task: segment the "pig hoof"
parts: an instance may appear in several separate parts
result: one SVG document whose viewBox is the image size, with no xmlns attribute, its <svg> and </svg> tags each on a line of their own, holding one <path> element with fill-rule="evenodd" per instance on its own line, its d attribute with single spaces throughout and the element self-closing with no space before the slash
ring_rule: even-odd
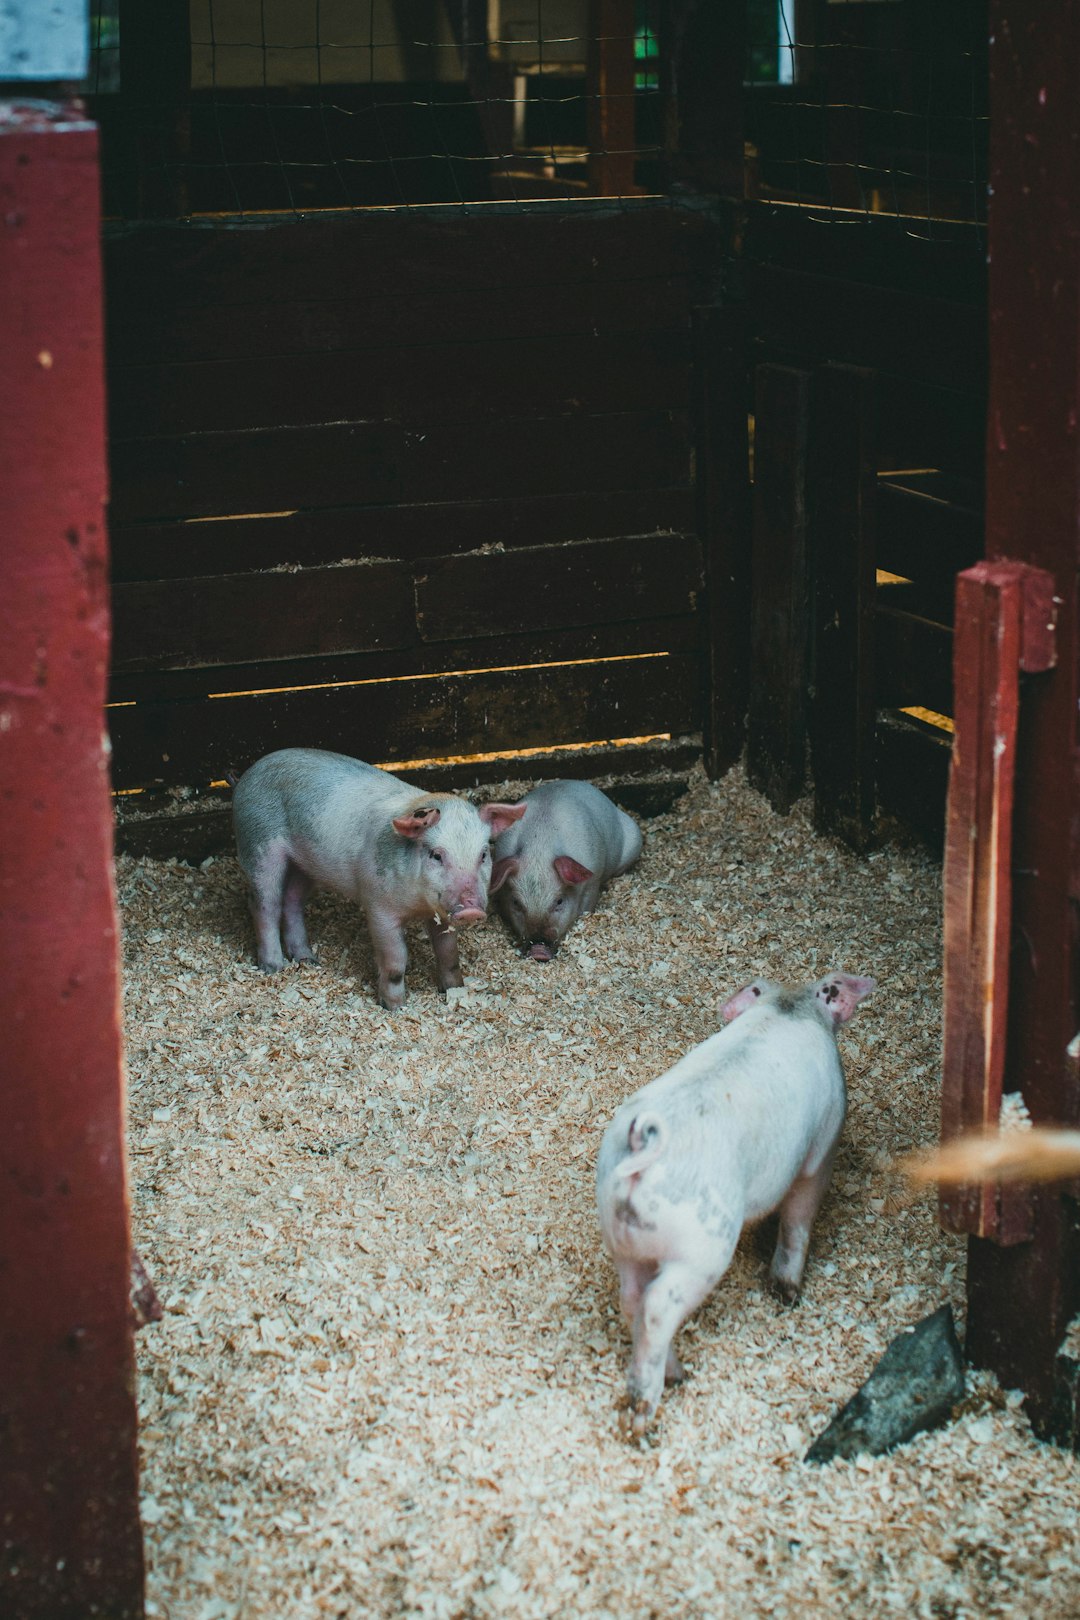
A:
<svg viewBox="0 0 1080 1620">
<path fill-rule="evenodd" d="M 258 965 L 261 972 L 268 975 L 277 973 L 282 971 L 285 965 L 283 961 L 278 963 L 265 961 L 260 961 Z"/>
<path fill-rule="evenodd" d="M 306 964 L 317 964 L 317 959 L 314 953 L 310 952 L 291 956 L 289 959 L 298 965 L 302 966 Z"/>
<path fill-rule="evenodd" d="M 788 1306 L 793 1306 L 798 1302 L 800 1295 L 800 1284 L 784 1278 L 773 1276 L 769 1279 L 771 1290 L 780 1302 Z"/>
<path fill-rule="evenodd" d="M 633 1395 L 628 1392 L 619 1399 L 620 1426 L 625 1437 L 632 1440 L 644 1437 L 655 1411 L 646 1397 Z"/>
</svg>

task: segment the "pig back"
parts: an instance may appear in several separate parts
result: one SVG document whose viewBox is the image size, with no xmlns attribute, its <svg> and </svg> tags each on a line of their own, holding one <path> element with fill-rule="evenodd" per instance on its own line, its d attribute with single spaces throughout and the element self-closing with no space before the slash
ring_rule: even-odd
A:
<svg viewBox="0 0 1080 1620">
<path fill-rule="evenodd" d="M 673 1204 L 707 1198 L 721 1181 L 738 1193 L 743 1219 L 755 1219 L 776 1206 L 801 1170 L 811 1174 L 830 1151 L 843 1122 L 846 1101 L 843 1075 L 834 1038 L 817 1015 L 790 1016 L 764 1005 L 751 1010 L 685 1056 L 666 1073 L 622 1104 L 604 1138 L 598 1165 L 598 1180 L 614 1175 L 629 1152 L 629 1130 L 636 1116 L 650 1114 L 660 1121 L 664 1144 L 654 1163 L 642 1174 L 641 1183 Z"/>
<path fill-rule="evenodd" d="M 558 780 L 539 784 L 526 797 L 527 815 L 499 838 L 495 849 L 496 857 L 523 856 L 549 864 L 559 855 L 568 855 L 591 871 L 600 885 L 627 869 L 640 854 L 643 839 L 636 823 L 590 782 L 573 780 Z"/>
</svg>

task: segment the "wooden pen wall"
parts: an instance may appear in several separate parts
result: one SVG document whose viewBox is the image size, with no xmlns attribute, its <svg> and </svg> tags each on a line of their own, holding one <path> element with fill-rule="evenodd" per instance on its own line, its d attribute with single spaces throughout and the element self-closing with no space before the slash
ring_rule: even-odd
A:
<svg viewBox="0 0 1080 1620">
<path fill-rule="evenodd" d="M 116 789 L 203 789 L 276 746 L 317 745 L 388 763 L 602 740 L 692 734 L 701 726 L 701 549 L 694 525 L 691 308 L 710 299 L 718 232 L 702 215 L 661 204 L 583 204 L 555 208 L 362 212 L 301 219 L 110 227 L 106 237 L 115 640 L 110 716 Z"/>
</svg>

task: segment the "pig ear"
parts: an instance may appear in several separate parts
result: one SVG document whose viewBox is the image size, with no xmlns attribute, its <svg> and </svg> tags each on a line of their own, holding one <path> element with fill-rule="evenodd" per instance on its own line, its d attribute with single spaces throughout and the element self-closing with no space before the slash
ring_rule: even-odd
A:
<svg viewBox="0 0 1080 1620">
<path fill-rule="evenodd" d="M 763 980 L 755 980 L 731 997 L 720 1009 L 720 1016 L 725 1023 L 729 1023 L 753 1006 L 760 998 L 764 992 L 765 984 Z"/>
<path fill-rule="evenodd" d="M 520 861 L 515 857 L 502 857 L 493 863 L 489 887 L 489 893 L 494 893 L 502 886 L 505 881 L 516 874 L 520 867 Z"/>
<path fill-rule="evenodd" d="M 405 816 L 393 818 L 392 824 L 395 830 L 404 837 L 416 839 L 428 828 L 435 825 L 440 820 L 440 810 L 436 807 L 425 807 L 414 811 Z"/>
<path fill-rule="evenodd" d="M 587 882 L 594 876 L 593 872 L 569 856 L 563 855 L 554 858 L 553 863 L 554 868 L 561 881 L 571 885 L 575 885 Z"/>
<path fill-rule="evenodd" d="M 836 973 L 828 976 L 816 989 L 816 999 L 818 1004 L 835 1025 L 843 1024 L 850 1020 L 860 1002 L 876 988 L 876 981 L 871 977 L 857 977 L 841 973 Z"/>
<path fill-rule="evenodd" d="M 524 816 L 527 807 L 524 801 L 516 804 L 488 803 L 479 808 L 480 819 L 490 827 L 490 838 L 497 838 L 510 826 Z"/>
</svg>

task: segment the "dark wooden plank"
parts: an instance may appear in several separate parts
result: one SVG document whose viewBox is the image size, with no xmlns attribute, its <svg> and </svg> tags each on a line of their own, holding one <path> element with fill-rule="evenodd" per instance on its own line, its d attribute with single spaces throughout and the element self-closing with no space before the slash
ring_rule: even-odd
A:
<svg viewBox="0 0 1080 1620">
<path fill-rule="evenodd" d="M 722 217 L 652 199 L 511 206 L 435 207 L 407 211 L 373 209 L 296 218 L 266 215 L 236 223 L 202 219 L 171 225 L 105 227 L 105 275 L 113 308 L 119 312 L 147 301 L 164 306 L 250 304 L 292 299 L 339 299 L 346 288 L 355 296 L 368 288 L 381 297 L 391 288 L 400 296 L 430 297 L 433 287 L 474 293 L 502 286 L 516 287 L 525 302 L 530 288 L 554 281 L 588 281 L 600 301 L 608 282 L 639 279 L 647 273 L 700 277 L 699 302 L 713 276 L 712 257 L 718 238 L 732 229 Z"/>
<path fill-rule="evenodd" d="M 470 551 L 497 545 L 512 548 L 632 534 L 686 532 L 694 524 L 694 490 L 688 485 L 648 489 L 537 495 L 524 502 L 515 498 L 289 512 L 279 516 L 155 524 L 113 524 L 110 535 L 112 575 L 115 580 L 159 579 L 280 566 L 319 565 L 351 558 L 415 558 L 431 554 Z"/>
<path fill-rule="evenodd" d="M 766 364 L 757 368 L 755 399 L 751 652 L 750 694 L 747 740 L 747 767 L 750 780 L 785 815 L 804 787 L 807 741 L 806 717 L 808 597 L 806 496 L 810 373 Z"/>
<path fill-rule="evenodd" d="M 877 567 L 915 581 L 921 588 L 923 601 L 939 604 L 943 617 L 951 622 L 956 573 L 972 565 L 982 555 L 984 527 L 980 496 L 973 486 L 947 481 L 953 486 L 939 492 L 942 481 L 888 478 L 883 476 L 878 480 L 877 535 Z"/>
<path fill-rule="evenodd" d="M 638 274 L 598 284 L 590 270 L 582 269 L 574 278 L 530 284 L 446 288 L 439 283 L 402 291 L 395 284 L 366 287 L 359 293 L 342 286 L 331 297 L 280 297 L 242 303 L 131 300 L 117 289 L 109 304 L 108 357 L 111 368 L 133 365 L 249 359 L 365 348 L 372 344 L 410 346 L 582 336 L 612 337 L 645 332 L 673 332 L 686 329 L 691 295 L 701 290 L 697 278 L 669 273 L 661 266 L 652 274 L 645 265 Z"/>
<path fill-rule="evenodd" d="M 930 468 L 981 484 L 985 453 L 986 409 L 984 396 L 924 384 L 921 380 L 897 375 L 882 377 L 878 398 L 879 469 L 885 473 L 893 469 Z"/>
<path fill-rule="evenodd" d="M 660 90 L 665 102 L 664 127 L 667 183 L 712 196 L 724 196 L 741 201 L 744 192 L 743 79 L 745 66 L 746 6 L 699 5 L 696 0 L 661 0 L 657 13 L 660 41 L 659 64 Z"/>
<path fill-rule="evenodd" d="M 697 653 L 700 640 L 697 616 L 685 613 L 681 617 L 591 624 L 562 630 L 549 628 L 510 635 L 477 637 L 462 641 L 423 643 L 417 640 L 392 651 L 287 658 L 213 668 L 176 668 L 113 673 L 108 697 L 111 703 L 184 702 L 213 693 L 311 687 L 349 681 L 375 682 L 454 672 L 629 657 L 649 653 Z"/>
<path fill-rule="evenodd" d="M 714 780 L 740 758 L 744 742 L 750 671 L 751 582 L 750 573 L 752 527 L 748 431 L 748 349 L 745 316 L 741 306 L 723 308 L 712 306 L 695 311 L 695 466 L 698 497 L 698 526 L 704 557 L 706 589 L 705 619 L 703 624 L 705 697 L 704 760 L 706 771 Z"/>
<path fill-rule="evenodd" d="M 453 422 L 406 428 L 387 423 L 354 422 L 246 433 L 201 434 L 182 439 L 131 440 L 112 446 L 113 519 L 120 522 L 233 513 L 254 513 L 323 505 L 468 500 L 480 497 L 521 499 L 549 493 L 645 488 L 690 482 L 688 419 L 685 414 L 660 411 L 602 417 L 501 419 L 482 424 Z"/>
<path fill-rule="evenodd" d="M 581 415 L 653 409 L 686 409 L 689 402 L 689 333 L 665 332 L 601 338 L 590 335 L 426 346 L 376 343 L 358 349 L 235 360 L 114 368 L 110 375 L 110 431 L 114 443 L 125 439 L 339 422 L 431 423 L 450 418 L 478 420 L 491 416 Z"/>
<path fill-rule="evenodd" d="M 908 376 L 960 392 L 983 394 L 986 384 L 985 308 L 891 287 L 881 288 L 848 278 L 835 279 L 792 268 L 758 265 L 748 269 L 749 313 L 755 329 L 764 336 L 772 354 L 787 350 L 803 358 L 859 365 Z"/>
<path fill-rule="evenodd" d="M 951 742 L 948 734 L 895 715 L 879 716 L 877 731 L 876 777 L 879 812 L 895 818 L 917 834 L 938 855 L 944 846 L 946 798 Z"/>
<path fill-rule="evenodd" d="M 953 637 L 950 628 L 908 611 L 879 606 L 875 617 L 876 671 L 873 687 L 876 704 L 884 708 L 922 707 L 947 716 L 953 714 Z"/>
<path fill-rule="evenodd" d="M 773 202 L 756 202 L 745 205 L 745 249 L 748 260 L 838 279 L 858 279 L 872 285 L 925 294 L 985 309 L 987 273 L 985 228 L 956 221 L 933 221 L 932 234 L 925 220 L 820 209 Z"/>
<path fill-rule="evenodd" d="M 815 824 L 819 831 L 839 837 L 856 849 L 865 849 L 872 838 L 875 803 L 875 570 L 877 502 L 875 413 L 877 378 L 872 371 L 831 365 L 816 372 L 812 390 L 813 564 L 812 606 L 813 694 L 809 713 Z"/>
<path fill-rule="evenodd" d="M 166 781 L 197 785 L 220 779 L 276 747 L 323 746 L 381 762 L 498 750 L 519 750 L 660 733 L 681 734 L 697 730 L 700 714 L 698 665 L 696 658 L 678 655 L 450 675 L 176 704 L 142 704 L 108 710 L 114 757 L 114 787 L 131 788 Z"/>
<path fill-rule="evenodd" d="M 990 406 L 987 445 L 987 551 L 990 558 L 1015 558 L 1051 572 L 1061 605 L 1059 668 L 1024 682 L 1013 845 L 1015 947 L 1009 960 L 1009 1087 L 1021 1090 L 1036 1124 L 1075 1124 L 1080 1117 L 1080 1095 L 1062 1060 L 1076 1029 L 1080 954 L 1075 910 L 1068 898 L 1076 792 L 1073 768 L 1078 691 L 1077 577 L 1080 500 L 1076 476 L 1076 422 L 1080 414 L 1080 302 L 1077 297 L 1076 200 L 1080 193 L 1080 147 L 1075 82 L 1080 56 L 1080 6 L 1057 7 L 1053 29 L 1040 29 L 1028 8 L 1009 0 L 991 0 Z M 1057 1192 L 1036 1198 L 1034 1239 L 1008 1253 L 984 1240 L 970 1240 L 967 1351 L 976 1364 L 992 1367 L 1006 1387 L 1024 1387 L 1035 1424 L 1045 1424 L 1052 1400 L 1054 1361 L 1064 1328 L 1080 1304 L 1080 1249 L 1074 1209 Z"/>
<path fill-rule="evenodd" d="M 362 563 L 346 567 L 222 575 L 189 579 L 115 585 L 112 594 L 113 634 L 112 670 L 116 674 L 147 669 L 190 668 L 268 660 L 407 647 L 415 640 L 413 584 L 410 571 L 400 563 Z"/>
<path fill-rule="evenodd" d="M 434 642 L 535 630 L 639 620 L 647 616 L 672 617 L 693 612 L 702 582 L 701 554 L 696 535 L 634 537 L 481 555 L 427 559 L 416 566 L 417 623 L 423 641 Z"/>
</svg>

